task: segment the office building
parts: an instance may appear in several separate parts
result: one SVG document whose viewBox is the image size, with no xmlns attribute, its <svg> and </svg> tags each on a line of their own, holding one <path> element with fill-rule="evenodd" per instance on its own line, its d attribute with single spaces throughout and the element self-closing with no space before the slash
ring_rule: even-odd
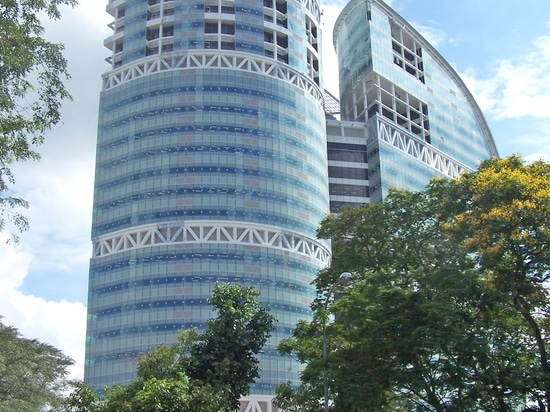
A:
<svg viewBox="0 0 550 412">
<path fill-rule="evenodd" d="M 298 320 L 311 315 L 309 304 L 315 292 L 311 282 L 320 268 L 330 263 L 330 245 L 315 239 L 317 225 L 329 209 L 325 122 L 319 70 L 319 7 L 317 1 L 271 0 L 111 0 L 106 9 L 114 18 L 112 35 L 104 43 L 111 51 L 111 68 L 104 76 L 100 101 L 92 233 L 94 247 L 90 268 L 85 381 L 99 388 L 132 379 L 134 357 L 160 344 L 174 342 L 179 329 L 195 326 L 202 328 L 206 319 L 214 315 L 207 302 L 215 282 L 238 282 L 256 287 L 278 321 L 275 332 L 261 356 L 262 378 L 251 390 L 255 395 L 272 394 L 277 383 L 297 379 L 297 370 L 290 358 L 279 357 L 275 346 L 281 337 L 288 336 Z"/>
<path fill-rule="evenodd" d="M 351 0 L 337 18 L 333 33 L 334 46 L 337 51 L 339 67 L 340 109 L 335 109 L 333 103 L 328 111 L 327 132 L 331 204 L 331 212 L 337 212 L 342 205 L 382 201 L 390 188 L 394 187 L 415 190 L 422 190 L 432 177 L 441 176 L 454 177 L 467 170 L 473 170 L 482 161 L 498 154 L 491 132 L 476 102 L 464 83 L 451 66 L 410 24 L 382 1 Z M 336 120 L 336 112 L 342 120 Z"/>
<path fill-rule="evenodd" d="M 242 406 L 248 411 L 270 411 L 269 399 L 278 383 L 298 380 L 298 366 L 290 359 L 277 355 L 276 342 L 290 335 L 297 320 L 311 317 L 310 303 L 316 292 L 311 284 L 319 269 L 330 265 L 330 244 L 316 239 L 316 229 L 323 216 L 331 210 L 337 212 L 342 205 L 381 201 L 391 186 L 421 190 L 431 177 L 441 174 L 451 176 L 475 167 L 481 160 L 497 154 L 489 129 L 473 98 L 453 69 L 419 33 L 381 1 L 351 0 L 339 17 L 333 34 L 340 67 L 340 102 L 323 91 L 319 3 L 311 0 L 110 0 L 106 9 L 113 17 L 113 33 L 104 43 L 110 51 L 110 68 L 104 75 L 100 101 L 92 234 L 93 252 L 90 267 L 85 380 L 98 388 L 132 379 L 134 357 L 162 343 L 174 343 L 179 328 L 203 327 L 206 319 L 214 315 L 206 302 L 216 281 L 255 285 L 279 322 L 261 357 L 262 378 L 251 388 L 252 395 Z"/>
</svg>

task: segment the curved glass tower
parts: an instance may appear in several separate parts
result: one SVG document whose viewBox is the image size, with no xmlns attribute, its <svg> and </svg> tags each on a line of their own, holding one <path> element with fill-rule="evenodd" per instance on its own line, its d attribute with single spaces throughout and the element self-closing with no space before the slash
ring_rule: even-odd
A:
<svg viewBox="0 0 550 412">
<path fill-rule="evenodd" d="M 252 389 L 254 395 L 271 395 L 278 383 L 297 379 L 297 368 L 290 359 L 279 357 L 275 347 L 280 338 L 289 336 L 297 320 L 309 317 L 314 288 L 310 284 L 319 270 L 330 262 L 330 248 L 315 239 L 317 225 L 329 209 L 325 121 L 319 69 L 319 9 L 317 1 L 271 0 L 111 0 L 106 9 L 114 18 L 113 35 L 104 41 L 111 52 L 111 69 L 105 74 L 100 102 L 92 234 L 93 254 L 90 265 L 85 380 L 98 388 L 133 379 L 135 357 L 162 343 L 174 343 L 179 329 L 195 326 L 202 328 L 206 319 L 214 315 L 206 302 L 216 281 L 254 285 L 277 320 L 276 329 L 261 358 L 261 378 Z"/>
<path fill-rule="evenodd" d="M 498 154 L 491 132 L 477 104 L 461 79 L 439 53 L 405 20 L 381 0 L 351 0 L 337 18 L 333 34 L 334 45 L 338 55 L 341 121 L 329 120 L 327 124 L 329 167 L 331 190 L 331 210 L 336 213 L 342 205 L 382 201 L 391 187 L 412 190 L 423 190 L 431 178 L 439 175 L 455 177 L 465 170 L 473 170 L 482 161 Z"/>
</svg>

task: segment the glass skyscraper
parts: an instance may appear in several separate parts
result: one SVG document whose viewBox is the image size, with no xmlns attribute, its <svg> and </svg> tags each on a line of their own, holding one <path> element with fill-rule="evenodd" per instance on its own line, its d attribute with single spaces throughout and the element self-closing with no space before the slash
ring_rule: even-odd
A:
<svg viewBox="0 0 550 412">
<path fill-rule="evenodd" d="M 336 213 L 342 205 L 382 201 L 391 187 L 415 190 L 423 189 L 431 178 L 439 175 L 454 177 L 465 171 L 473 169 L 482 161 L 498 154 L 492 135 L 482 113 L 464 83 L 449 64 L 411 25 L 382 1 L 352 0 L 345 7 L 336 21 L 333 38 L 339 61 L 340 121 L 333 117 L 327 121 L 327 128 L 331 210 Z"/>
<path fill-rule="evenodd" d="M 315 239 L 317 225 L 329 208 L 325 121 L 319 70 L 319 9 L 317 1 L 267 0 L 111 0 L 106 9 L 113 17 L 113 35 L 104 42 L 111 51 L 111 69 L 104 75 L 99 114 L 92 236 L 93 252 L 90 267 L 85 380 L 98 388 L 132 379 L 134 357 L 160 344 L 174 342 L 179 329 L 195 326 L 202 328 L 206 319 L 214 315 L 206 302 L 216 281 L 254 285 L 278 321 L 273 336 L 261 356 L 262 379 L 251 389 L 255 395 L 272 394 L 277 383 L 297 379 L 297 369 L 290 359 L 278 356 L 275 343 L 289 334 L 298 320 L 310 316 L 310 303 L 315 291 L 311 282 L 320 268 L 330 263 L 330 246 Z"/>
<path fill-rule="evenodd" d="M 236 282 L 257 287 L 263 301 L 277 318 L 276 329 L 261 357 L 261 378 L 251 389 L 252 395 L 242 406 L 248 411 L 270 410 L 269 399 L 278 383 L 297 380 L 299 371 L 293 361 L 277 354 L 276 345 L 281 338 L 289 336 L 297 321 L 311 316 L 310 304 L 316 293 L 311 283 L 320 269 L 330 264 L 330 245 L 316 239 L 316 229 L 323 215 L 344 205 L 381 201 L 390 186 L 421 190 L 431 177 L 441 174 L 452 176 L 474 167 L 482 160 L 497 154 L 492 137 L 476 103 L 454 70 L 411 26 L 381 1 L 351 1 L 344 9 L 333 32 L 340 66 L 340 104 L 323 90 L 320 51 L 320 10 L 317 0 L 110 0 L 106 9 L 113 17 L 113 33 L 104 43 L 111 52 L 100 98 L 92 233 L 93 253 L 90 265 L 85 380 L 98 388 L 133 379 L 135 357 L 162 343 L 174 343 L 179 329 L 204 325 L 207 318 L 214 316 L 207 302 L 215 282 Z"/>
</svg>

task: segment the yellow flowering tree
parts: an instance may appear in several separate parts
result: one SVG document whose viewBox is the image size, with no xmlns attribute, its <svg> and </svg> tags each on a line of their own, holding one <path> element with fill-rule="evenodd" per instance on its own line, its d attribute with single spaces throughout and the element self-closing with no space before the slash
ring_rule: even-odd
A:
<svg viewBox="0 0 550 412">
<path fill-rule="evenodd" d="M 526 164 L 520 156 L 516 155 L 503 159 L 493 159 L 483 162 L 476 172 L 464 174 L 459 180 L 435 180 L 429 190 L 441 199 L 441 217 L 445 222 L 445 226 L 461 243 L 462 248 L 476 257 L 488 294 L 493 302 L 504 304 L 523 319 L 523 325 L 530 335 L 527 340 L 531 343 L 537 356 L 532 365 L 529 378 L 532 386 L 532 400 L 538 404 L 539 410 L 550 411 L 550 390 L 549 333 L 550 307 L 548 283 L 550 279 L 550 165 L 543 161 Z"/>
</svg>

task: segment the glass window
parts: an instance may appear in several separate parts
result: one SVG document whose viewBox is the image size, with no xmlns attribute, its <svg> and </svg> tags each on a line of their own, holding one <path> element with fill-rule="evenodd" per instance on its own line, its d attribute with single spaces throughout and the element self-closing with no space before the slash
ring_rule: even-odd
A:
<svg viewBox="0 0 550 412">
<path fill-rule="evenodd" d="M 351 179 L 366 180 L 368 179 L 367 174 L 367 169 L 357 168 L 343 167 L 339 167 L 329 166 L 328 171 L 330 177 Z"/>
<path fill-rule="evenodd" d="M 369 193 L 368 186 L 351 185 L 339 184 L 329 184 L 329 189 L 330 195 L 350 196 L 359 197 L 368 197 Z"/>
<path fill-rule="evenodd" d="M 339 143 L 327 143 L 328 153 L 328 160 L 342 161 L 355 162 L 366 163 L 366 145 L 359 145 Z"/>
<path fill-rule="evenodd" d="M 223 34 L 227 34 L 231 35 L 235 34 L 235 28 L 234 23 L 222 23 L 221 26 L 221 33 Z"/>
<path fill-rule="evenodd" d="M 206 22 L 205 25 L 205 33 L 217 33 L 218 31 L 218 23 L 216 22 Z"/>
</svg>

